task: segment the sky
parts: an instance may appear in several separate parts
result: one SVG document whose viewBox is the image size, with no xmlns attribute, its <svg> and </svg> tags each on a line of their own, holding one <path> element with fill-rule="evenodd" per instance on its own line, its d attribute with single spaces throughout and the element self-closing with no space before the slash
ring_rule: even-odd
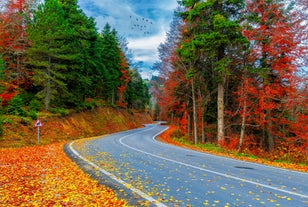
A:
<svg viewBox="0 0 308 207">
<path fill-rule="evenodd" d="M 177 0 L 79 0 L 79 5 L 86 15 L 95 19 L 98 28 L 100 32 L 107 22 L 117 31 L 119 35 L 125 37 L 128 43 L 129 50 L 132 50 L 134 57 L 134 62 L 143 62 L 138 67 L 139 70 L 144 78 L 149 75 L 149 70 L 152 66 L 154 62 L 158 61 L 158 51 L 157 49 L 160 43 L 164 42 L 171 22 L 173 17 L 174 11 L 178 5 Z"/>
</svg>

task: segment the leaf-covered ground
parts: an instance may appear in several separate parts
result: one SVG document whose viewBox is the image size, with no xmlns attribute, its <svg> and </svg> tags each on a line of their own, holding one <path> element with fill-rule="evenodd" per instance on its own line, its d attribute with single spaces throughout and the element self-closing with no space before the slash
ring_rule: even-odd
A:
<svg viewBox="0 0 308 207">
<path fill-rule="evenodd" d="M 167 143 L 196 150 L 205 152 L 218 155 L 221 156 L 233 158 L 235 159 L 248 161 L 263 164 L 272 166 L 282 168 L 304 172 L 308 172 L 308 166 L 306 165 L 301 165 L 293 163 L 281 162 L 270 161 L 270 160 L 260 158 L 253 156 L 239 156 L 242 154 L 239 154 L 236 150 L 232 151 L 228 150 L 229 151 L 223 150 L 219 151 L 215 150 L 211 150 L 206 148 L 200 147 L 203 145 L 196 146 L 188 143 L 184 143 L 172 138 L 172 136 L 173 132 L 178 128 L 175 126 L 171 126 L 169 129 L 159 136 L 159 140 Z"/>
<path fill-rule="evenodd" d="M 0 207 L 15 206 L 108 206 L 128 206 L 127 202 L 117 198 L 113 190 L 101 185 L 96 181 L 92 179 L 86 174 L 73 162 L 67 157 L 63 150 L 64 142 L 39 146 L 25 147 L 13 149 L 9 148 L 0 149 Z M 291 169 L 308 172 L 308 167 L 293 164 L 269 162 L 263 159 L 244 157 L 239 157 L 231 153 L 228 154 L 215 152 L 219 155 L 261 163 Z M 196 150 L 202 150 L 196 147 L 178 142 L 171 138 L 173 126 L 159 138 L 164 141 L 176 145 L 192 148 Z"/>
<path fill-rule="evenodd" d="M 63 150 L 64 143 L 58 143 L 49 145 L 32 147 L 25 147 L 17 149 L 0 149 L 0 206 L 6 207 L 13 206 L 85 206 L 127 206 L 126 201 L 117 198 L 111 189 L 98 184 L 98 182 L 92 179 L 86 174 L 73 162 L 67 157 Z"/>
</svg>

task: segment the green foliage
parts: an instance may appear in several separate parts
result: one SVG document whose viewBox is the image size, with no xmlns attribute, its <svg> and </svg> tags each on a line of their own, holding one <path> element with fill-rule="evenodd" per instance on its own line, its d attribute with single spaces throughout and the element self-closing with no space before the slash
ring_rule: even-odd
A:
<svg viewBox="0 0 308 207">
<path fill-rule="evenodd" d="M 78 111 L 88 110 L 92 110 L 101 105 L 94 99 L 89 99 L 91 100 L 88 100 L 79 104 L 77 108 Z"/>
<path fill-rule="evenodd" d="M 28 106 L 30 111 L 34 111 L 36 112 L 41 110 L 43 105 L 42 106 L 42 102 L 40 102 L 40 101 L 36 99 L 32 99 L 29 104 Z"/>
<path fill-rule="evenodd" d="M 69 114 L 69 110 L 62 108 L 52 108 L 51 107 L 50 112 L 54 114 L 59 114 L 61 116 L 65 116 Z"/>
<path fill-rule="evenodd" d="M 37 120 L 38 119 L 38 115 L 36 111 L 34 110 L 30 110 L 28 114 L 29 117 L 33 119 L 31 120 Z"/>
<path fill-rule="evenodd" d="M 32 123 L 32 120 L 27 117 L 21 117 L 20 122 L 22 124 L 25 126 L 28 126 L 32 125 L 33 121 Z"/>
<path fill-rule="evenodd" d="M 5 112 L 8 114 L 20 116 L 24 116 L 23 117 L 27 116 L 27 113 L 23 107 L 25 105 L 23 100 L 20 95 L 16 95 L 9 101 L 9 105 L 6 107 Z"/>
<path fill-rule="evenodd" d="M 140 84 L 132 84 L 131 91 L 126 93 L 123 87 L 120 95 L 119 88 L 122 82 L 122 68 L 129 70 L 129 65 L 124 66 L 121 46 L 115 29 L 112 29 L 107 23 L 102 32 L 98 32 L 94 19 L 87 17 L 83 11 L 78 7 L 77 1 L 55 0 L 44 0 L 37 4 L 27 25 L 25 33 L 30 44 L 25 49 L 23 56 L 27 71 L 31 71 L 31 77 L 27 77 L 29 81 L 28 86 L 24 91 L 19 91 L 20 104 L 15 98 L 12 104 L 6 109 L 6 113 L 24 116 L 28 113 L 23 109 L 29 110 L 28 115 L 35 118 L 35 112 L 42 110 L 50 110 L 56 113 L 66 114 L 65 110 L 59 110 L 59 108 L 66 108 L 91 109 L 99 105 L 94 101 L 89 103 L 85 100 L 96 98 L 104 101 L 104 103 L 116 104 L 120 97 L 123 98 L 130 94 L 135 90 L 137 95 L 133 99 L 134 105 L 138 105 L 138 108 L 145 108 L 148 102 L 149 96 L 147 86 Z M 0 80 L 4 65 L 4 61 L 0 53 Z M 3 80 L 9 83 L 10 80 Z M 126 77 L 127 81 L 131 77 Z"/>
<path fill-rule="evenodd" d="M 33 20 L 28 29 L 29 37 L 31 43 L 31 47 L 28 51 L 29 63 L 36 70 L 33 78 L 35 86 L 42 89 L 36 94 L 43 99 L 45 103 L 45 109 L 49 110 L 50 102 L 56 99 L 61 98 L 63 94 L 68 94 L 68 92 L 65 81 L 66 77 L 62 74 L 66 74 L 67 66 L 65 62 L 72 58 L 72 56 L 66 53 L 69 49 L 67 44 L 65 44 L 65 40 L 73 31 L 69 26 L 68 21 L 65 17 L 65 13 L 61 6 L 57 0 L 46 0 L 44 4 L 39 5 L 38 10 L 35 12 Z"/>
<path fill-rule="evenodd" d="M 101 79 L 105 81 L 104 82 L 102 87 L 104 88 L 103 94 L 107 100 L 114 104 L 115 102 L 115 95 L 120 85 L 121 67 L 120 68 L 121 58 L 121 52 L 118 41 L 116 32 L 114 29 L 112 30 L 109 24 L 106 24 L 101 34 L 101 39 L 102 37 L 100 44 L 102 49 L 102 53 L 100 57 L 100 62 L 104 65 L 106 69 L 102 75 L 106 75 L 101 77 L 96 77 L 99 78 L 103 78 Z"/>
<path fill-rule="evenodd" d="M 195 71 L 191 69 L 187 71 L 185 75 L 186 79 L 189 80 L 193 78 L 195 74 Z"/>
<path fill-rule="evenodd" d="M 128 84 L 127 91 L 126 89 L 125 96 L 126 101 L 128 104 L 128 108 L 132 108 L 140 110 L 144 110 L 148 105 L 150 100 L 150 98 L 147 85 L 145 84 L 140 75 L 136 69 L 130 71 L 131 73 L 131 79 L 129 83 Z"/>
</svg>

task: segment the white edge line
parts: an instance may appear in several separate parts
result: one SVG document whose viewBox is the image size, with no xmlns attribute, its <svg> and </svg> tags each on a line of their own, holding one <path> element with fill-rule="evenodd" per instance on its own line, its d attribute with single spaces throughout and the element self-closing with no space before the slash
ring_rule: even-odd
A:
<svg viewBox="0 0 308 207">
<path fill-rule="evenodd" d="M 303 172 L 289 169 L 273 166 L 268 165 L 264 164 L 256 163 L 251 161 L 247 161 L 234 158 L 226 157 L 221 155 L 217 155 L 206 152 L 196 151 L 198 150 L 193 150 L 188 148 L 177 146 L 164 142 L 157 140 L 157 136 L 161 133 L 168 129 L 169 127 L 168 128 L 157 134 L 152 137 L 152 138 L 155 142 L 160 144 L 163 145 L 171 146 L 175 147 L 180 148 L 185 151 L 192 152 L 199 154 L 204 155 L 221 158 L 234 161 L 245 163 L 252 165 L 255 165 L 267 168 L 277 169 L 283 171 L 285 171 L 293 173 L 302 174 L 307 175 L 307 172 Z"/>
<path fill-rule="evenodd" d="M 119 142 L 124 146 L 133 150 L 155 157 L 159 159 L 165 160 L 171 162 L 195 169 L 202 171 L 207 172 L 236 180 L 248 183 L 253 184 L 257 186 L 261 186 L 266 188 L 278 191 L 303 198 L 308 198 L 308 196 L 298 193 L 286 190 L 268 185 L 252 181 L 241 178 L 223 173 L 221 173 L 214 171 L 206 169 L 192 165 L 185 163 L 160 156 L 150 153 L 137 149 L 126 144 L 121 141 L 125 138 L 129 137 L 131 135 L 127 135 L 119 139 Z M 164 129 L 153 136 L 154 139 L 157 135 L 158 135 L 168 129 Z"/>
<path fill-rule="evenodd" d="M 68 147 L 76 156 L 84 161 L 93 167 L 98 170 L 102 173 L 108 176 L 113 180 L 119 183 L 128 189 L 132 191 L 145 199 L 159 207 L 168 207 L 162 203 L 161 203 L 152 197 L 147 195 L 147 194 L 134 187 L 130 184 L 126 182 L 107 171 L 101 168 L 97 165 L 92 162 L 81 155 L 74 149 L 72 145 L 73 145 L 74 141 L 70 143 Z"/>
</svg>

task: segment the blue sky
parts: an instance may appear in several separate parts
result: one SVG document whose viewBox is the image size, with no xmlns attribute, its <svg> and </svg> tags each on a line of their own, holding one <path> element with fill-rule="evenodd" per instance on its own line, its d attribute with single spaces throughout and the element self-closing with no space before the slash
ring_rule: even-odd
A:
<svg viewBox="0 0 308 207">
<path fill-rule="evenodd" d="M 158 60 L 158 55 L 157 48 L 159 44 L 165 40 L 165 34 L 169 29 L 169 25 L 173 16 L 173 12 L 178 5 L 176 0 L 79 0 L 79 6 L 87 15 L 95 18 L 99 31 L 103 28 L 107 22 L 118 31 L 118 34 L 125 37 L 128 42 L 128 47 L 133 51 L 134 57 L 134 61 L 140 61 L 144 62 L 140 69 L 145 70 L 149 69 L 154 62 Z"/>
</svg>

